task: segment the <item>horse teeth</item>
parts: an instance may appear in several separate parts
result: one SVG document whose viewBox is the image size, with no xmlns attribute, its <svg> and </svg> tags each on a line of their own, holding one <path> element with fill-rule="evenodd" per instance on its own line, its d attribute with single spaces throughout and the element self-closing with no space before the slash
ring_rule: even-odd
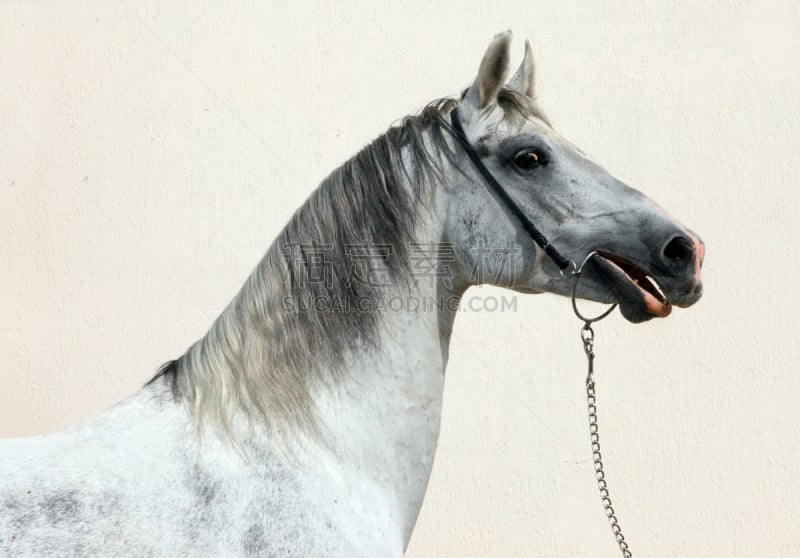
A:
<svg viewBox="0 0 800 558">
<path fill-rule="evenodd" d="M 666 295 L 663 290 L 657 282 L 652 277 L 648 276 L 647 277 L 650 282 L 654 287 L 658 293 L 662 297 L 665 302 L 667 299 Z"/>
</svg>

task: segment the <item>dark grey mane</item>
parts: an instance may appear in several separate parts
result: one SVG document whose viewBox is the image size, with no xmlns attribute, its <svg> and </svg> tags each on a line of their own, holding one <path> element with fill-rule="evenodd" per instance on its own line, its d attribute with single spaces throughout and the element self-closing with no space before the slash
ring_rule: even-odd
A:
<svg viewBox="0 0 800 558">
<path fill-rule="evenodd" d="M 163 381 L 170 386 L 176 398 L 188 401 L 200 425 L 207 418 L 230 435 L 231 419 L 240 411 L 254 424 L 265 424 L 272 432 L 314 431 L 313 389 L 340 380 L 346 355 L 375 345 L 379 314 L 373 308 L 362 312 L 359 302 L 380 298 L 382 286 L 352 280 L 354 248 L 370 253 L 367 264 L 394 285 L 410 277 L 408 250 L 419 208 L 427 203 L 432 186 L 442 181 L 443 161 L 453 161 L 448 114 L 458 102 L 447 97 L 430 103 L 417 115 L 404 118 L 326 178 L 292 217 L 237 295 L 207 333 L 181 357 L 164 365 L 150 382 Z M 498 96 L 501 106 L 523 115 L 539 114 L 526 98 L 506 89 Z M 320 310 L 315 303 L 326 300 L 327 307 Z"/>
<path fill-rule="evenodd" d="M 337 381 L 345 354 L 374 344 L 378 312 L 357 310 L 358 301 L 379 295 L 375 286 L 350 279 L 352 259 L 346 252 L 354 247 L 377 251 L 380 261 L 371 260 L 393 281 L 402 281 L 409 273 L 407 251 L 419 206 L 426 203 L 430 187 L 442 174 L 442 157 L 452 158 L 447 138 L 449 125 L 444 117 L 457 102 L 451 98 L 432 102 L 417 115 L 404 118 L 326 178 L 292 217 L 236 297 L 214 323 L 208 334 L 179 358 L 164 365 L 151 382 L 162 380 L 170 385 L 176 397 L 188 400 L 199 418 L 208 417 L 228 430 L 234 412 L 243 411 L 250 419 L 260 419 L 274 428 L 306 428 L 313 417 L 311 391 L 317 383 Z M 323 299 L 338 307 L 319 312 L 314 302 Z M 322 273 L 324 281 L 309 280 Z"/>
</svg>

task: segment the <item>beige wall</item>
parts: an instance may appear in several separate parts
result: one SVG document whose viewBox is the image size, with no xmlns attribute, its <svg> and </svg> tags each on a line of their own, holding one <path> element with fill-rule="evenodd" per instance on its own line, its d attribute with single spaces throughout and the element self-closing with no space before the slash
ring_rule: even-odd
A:
<svg viewBox="0 0 800 558">
<path fill-rule="evenodd" d="M 122 2 L 50 3 L 32 0 L 0 3 L 0 436 L 30 435 L 61 429 L 114 403 L 140 386 L 160 363 L 178 354 L 206 328 L 244 279 L 290 214 L 324 176 L 394 120 L 468 84 L 492 34 L 512 27 L 517 61 L 528 36 L 537 55 L 541 102 L 559 130 L 625 181 L 646 191 L 699 232 L 707 242 L 706 296 L 697 307 L 654 323 L 634 327 L 615 316 L 597 327 L 600 409 L 607 464 L 617 507 L 635 554 L 654 557 L 800 556 L 800 439 L 797 416 L 800 400 L 797 272 L 800 193 L 800 12 L 795 2 L 556 2 L 506 1 L 467 6 L 462 2 L 372 3 L 359 8 L 341 3 L 196 3 Z M 520 297 L 515 314 L 464 312 L 457 322 L 451 354 L 442 437 L 431 485 L 409 553 L 413 557 L 618 556 L 599 505 L 588 456 L 578 326 L 564 298 Z"/>
</svg>

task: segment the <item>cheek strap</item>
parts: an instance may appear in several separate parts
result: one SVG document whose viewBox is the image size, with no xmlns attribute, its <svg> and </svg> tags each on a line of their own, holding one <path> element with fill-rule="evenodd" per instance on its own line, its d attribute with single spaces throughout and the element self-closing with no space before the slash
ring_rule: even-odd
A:
<svg viewBox="0 0 800 558">
<path fill-rule="evenodd" d="M 470 144 L 462 127 L 455 107 L 450 113 L 453 132 L 455 137 L 465 150 L 473 164 L 483 177 L 488 188 L 499 197 L 506 207 L 520 223 L 524 229 L 534 241 L 562 271 L 571 266 L 575 269 L 575 263 L 561 255 L 558 251 L 537 228 L 503 188 L 482 161 L 480 157 Z"/>
</svg>

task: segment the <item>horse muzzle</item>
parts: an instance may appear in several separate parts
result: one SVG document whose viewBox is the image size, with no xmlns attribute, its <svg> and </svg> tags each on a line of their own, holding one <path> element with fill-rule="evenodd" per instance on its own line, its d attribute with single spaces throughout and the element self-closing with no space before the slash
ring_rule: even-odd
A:
<svg viewBox="0 0 800 558">
<path fill-rule="evenodd" d="M 703 294 L 700 273 L 705 253 L 705 246 L 699 238 L 692 234 L 674 234 L 648 258 L 636 258 L 605 250 L 598 250 L 598 257 L 592 259 L 592 271 L 596 279 L 607 291 L 608 297 L 618 303 L 623 316 L 631 322 L 638 323 L 657 317 L 667 317 L 675 306 L 686 308 L 697 302 Z"/>
</svg>

